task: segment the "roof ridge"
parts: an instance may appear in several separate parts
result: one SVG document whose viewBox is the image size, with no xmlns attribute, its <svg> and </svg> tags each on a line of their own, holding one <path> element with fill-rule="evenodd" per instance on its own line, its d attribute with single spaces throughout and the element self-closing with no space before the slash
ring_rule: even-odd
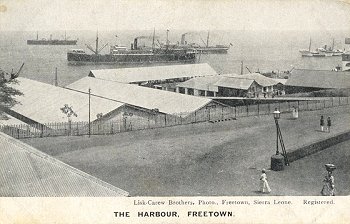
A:
<svg viewBox="0 0 350 224">
<path fill-rule="evenodd" d="M 30 153 L 43 159 L 50 163 L 58 166 L 76 174 L 84 178 L 100 185 L 101 186 L 113 191 L 122 196 L 127 196 L 130 194 L 129 193 L 104 181 L 96 177 L 82 171 L 67 164 L 31 146 L 13 138 L 13 137 L 7 135 L 1 132 L 0 133 L 0 138 L 4 138 L 6 142 L 7 141 Z"/>
</svg>

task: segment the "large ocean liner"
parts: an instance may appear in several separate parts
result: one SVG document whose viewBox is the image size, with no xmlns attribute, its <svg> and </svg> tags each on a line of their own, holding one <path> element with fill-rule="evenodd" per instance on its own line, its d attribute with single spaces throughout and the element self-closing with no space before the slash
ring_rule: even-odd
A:
<svg viewBox="0 0 350 224">
<path fill-rule="evenodd" d="M 37 35 L 36 39 L 31 40 L 27 40 L 27 44 L 30 45 L 75 45 L 77 44 L 77 40 L 71 40 L 67 39 L 66 34 L 65 32 L 65 38 L 63 39 L 52 39 L 52 35 L 50 35 L 50 39 L 39 39 L 38 32 Z"/>
<path fill-rule="evenodd" d="M 136 37 L 131 45 L 130 49 L 124 46 L 120 46 L 116 45 L 110 47 L 110 52 L 107 54 L 100 54 L 100 52 L 108 45 L 106 44 L 99 49 L 99 40 L 97 34 L 96 41 L 96 46 L 94 50 L 90 45 L 87 45 L 88 49 L 94 53 L 87 54 L 84 50 L 80 49 L 74 49 L 70 50 L 67 54 L 67 59 L 70 64 L 100 63 L 132 64 L 159 63 L 194 63 L 196 60 L 196 53 L 194 50 L 179 48 L 170 48 L 167 46 L 163 46 L 159 45 L 157 48 L 155 45 L 154 38 L 155 38 L 153 33 L 153 40 L 152 47 L 142 47 L 138 46 L 138 39 L 141 37 Z"/>
</svg>

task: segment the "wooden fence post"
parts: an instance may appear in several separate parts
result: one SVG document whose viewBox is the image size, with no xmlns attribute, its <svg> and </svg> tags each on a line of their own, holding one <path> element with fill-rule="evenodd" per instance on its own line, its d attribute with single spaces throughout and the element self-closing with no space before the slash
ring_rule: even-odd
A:
<svg viewBox="0 0 350 224">
<path fill-rule="evenodd" d="M 332 105 L 333 108 L 333 97 L 331 97 Z"/>
</svg>

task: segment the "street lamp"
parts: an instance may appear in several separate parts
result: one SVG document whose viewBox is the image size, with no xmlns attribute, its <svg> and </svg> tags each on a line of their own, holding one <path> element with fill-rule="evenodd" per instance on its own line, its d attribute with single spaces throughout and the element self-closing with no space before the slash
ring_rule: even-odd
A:
<svg viewBox="0 0 350 224">
<path fill-rule="evenodd" d="M 283 170 L 284 169 L 284 165 L 289 165 L 288 159 L 283 140 L 280 128 L 278 122 L 278 121 L 280 118 L 280 112 L 276 107 L 274 113 L 273 111 L 273 116 L 275 121 L 276 127 L 276 153 L 271 158 L 271 169 L 277 171 Z M 280 154 L 279 149 L 279 143 L 280 141 L 282 154 Z"/>
<path fill-rule="evenodd" d="M 279 127 L 278 120 L 280 117 L 280 110 L 279 112 L 277 108 L 275 108 L 275 112 L 274 110 L 273 114 L 276 126 L 276 131 L 277 135 L 276 140 L 276 155 L 280 154 L 279 153 L 278 143 L 279 137 Z"/>
</svg>

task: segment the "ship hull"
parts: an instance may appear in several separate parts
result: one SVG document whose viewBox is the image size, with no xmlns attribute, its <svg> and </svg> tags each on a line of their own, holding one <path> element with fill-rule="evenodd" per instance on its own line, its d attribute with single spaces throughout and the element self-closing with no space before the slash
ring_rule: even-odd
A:
<svg viewBox="0 0 350 224">
<path fill-rule="evenodd" d="M 30 45 L 75 45 L 77 44 L 77 40 L 27 40 L 27 44 Z"/>
<path fill-rule="evenodd" d="M 182 63 L 194 63 L 196 59 L 196 53 L 176 54 L 155 54 L 151 53 L 147 54 L 107 54 L 103 55 L 97 54 L 80 54 L 68 52 L 67 55 L 67 59 L 70 64 L 84 64 L 88 63 L 115 64 L 132 64 L 155 63 L 168 63 L 166 62 L 175 63 L 173 62 Z"/>
<path fill-rule="evenodd" d="M 350 71 L 350 53 L 344 53 L 342 56 L 342 71 Z"/>
<path fill-rule="evenodd" d="M 194 48 L 194 51 L 195 49 L 198 53 L 205 54 L 227 54 L 229 49 L 228 47 L 220 48 L 213 47 L 209 47 L 207 48 Z"/>
</svg>

